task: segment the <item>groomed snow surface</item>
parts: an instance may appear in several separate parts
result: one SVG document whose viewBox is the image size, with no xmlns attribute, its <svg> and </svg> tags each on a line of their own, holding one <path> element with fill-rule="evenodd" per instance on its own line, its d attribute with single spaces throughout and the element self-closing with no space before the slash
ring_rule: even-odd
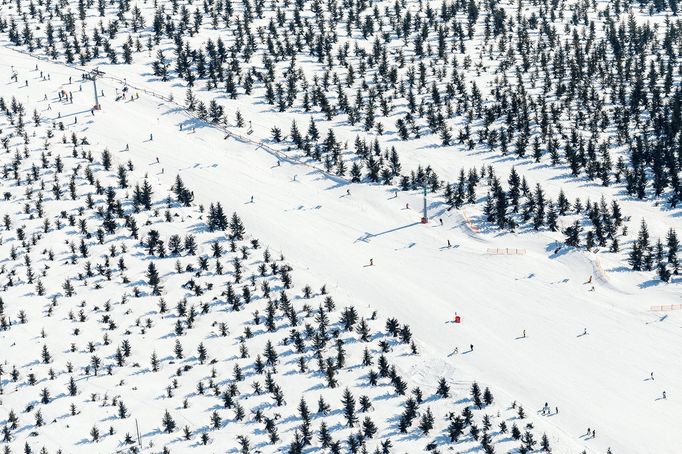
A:
<svg viewBox="0 0 682 454">
<path fill-rule="evenodd" d="M 367 317 L 375 310 L 382 321 L 391 316 L 410 326 L 421 353 L 410 357 L 408 345 L 401 346 L 397 356 L 404 378 L 431 397 L 441 376 L 455 387 L 450 403 L 467 398 L 473 380 L 493 391 L 496 401 L 489 413 L 515 418 L 512 402 L 522 403 L 538 434 L 547 432 L 555 452 L 643 453 L 677 453 L 682 449 L 682 371 L 681 312 L 649 312 L 650 306 L 681 303 L 678 285 L 637 286 L 631 277 L 637 274 L 600 263 L 598 255 L 565 250 L 554 255 L 553 240 L 561 241 L 561 234 L 479 234 L 465 220 L 466 212 L 444 211 L 438 199 L 429 200 L 431 221 L 420 225 L 422 194 L 401 192 L 395 198 L 392 187 L 347 183 L 290 159 L 279 160 L 265 149 L 235 139 L 190 118 L 179 106 L 139 92 L 139 99 L 115 102 L 113 93 L 123 85 L 106 78 L 98 80 L 103 109 L 92 114 L 92 86 L 74 69 L 36 59 L 5 47 L 0 48 L 2 96 L 23 102 L 29 115 L 35 106 L 47 126 L 60 117 L 69 132 L 88 137 L 89 145 L 77 148 L 92 151 L 97 161 L 104 147 L 111 151 L 115 164 L 110 184 L 116 185 L 115 166 L 132 161 L 135 170 L 129 176 L 131 186 L 148 175 L 163 213 L 165 192 L 172 186 L 177 174 L 194 193 L 196 205 L 220 202 L 228 214 L 237 211 L 250 237 L 261 240 L 261 250 L 268 246 L 275 257 L 284 253 L 297 287 L 308 281 L 315 290 L 325 283 L 339 307 L 354 305 Z M 140 328 L 130 329 L 135 361 L 142 365 L 115 377 L 80 378 L 81 393 L 74 399 L 83 411 L 78 417 L 67 417 L 66 373 L 58 378 L 58 386 L 47 380 L 45 366 L 39 363 L 42 344 L 52 345 L 55 372 L 63 374 L 67 357 L 79 371 L 90 360 L 85 341 L 101 340 L 104 330 L 83 332 L 77 338 L 59 339 L 50 331 L 69 333 L 72 328 L 60 328 L 68 311 L 58 308 L 58 317 L 50 319 L 43 315 L 49 299 L 36 297 L 32 285 L 19 285 L 2 292 L 7 312 L 14 323 L 21 308 L 29 315 L 29 323 L 0 333 L 0 348 L 4 372 L 0 425 L 4 425 L 10 407 L 19 413 L 22 429 L 10 445 L 19 453 L 27 440 L 36 452 L 42 445 L 65 452 L 113 452 L 126 431 L 135 434 L 131 419 L 117 421 L 114 407 L 106 414 L 87 409 L 101 405 L 102 394 L 121 397 L 139 423 L 146 452 L 157 452 L 167 443 L 172 452 L 184 452 L 192 447 L 205 452 L 236 452 L 236 435 L 254 432 L 261 424 L 229 421 L 223 431 L 212 431 L 210 445 L 176 441 L 181 435 L 166 436 L 160 432 L 163 409 L 169 408 L 179 427 L 190 424 L 196 429 L 209 424 L 211 406 L 198 404 L 187 410 L 177 409 L 179 397 L 168 407 L 164 392 L 177 367 L 165 364 L 157 374 L 148 370 L 152 350 L 165 362 L 172 358 L 172 319 L 140 335 Z M 233 371 L 230 361 L 239 353 L 236 338 L 251 317 L 249 308 L 234 316 L 228 309 L 218 317 L 234 329 L 227 341 L 203 339 L 215 327 L 205 318 L 182 340 L 188 357 L 195 355 L 196 344 L 204 340 L 212 358 L 218 358 L 224 387 Z M 295 377 L 284 379 L 288 413 L 295 414 L 301 394 L 314 409 L 320 389 L 311 390 Z M 41 387 L 49 386 L 54 399 L 43 411 L 49 424 L 33 428 L 33 415 L 23 412 L 25 404 L 38 401 Z M 394 429 L 381 429 L 404 452 L 420 452 L 433 437 L 401 437 Z M 88 307 L 104 305 L 111 285 L 97 291 L 91 289 L 66 300 L 75 313 L 82 299 Z M 379 425 L 401 412 L 400 399 L 393 397 L 385 405 L 370 387 Z M 157 298 L 130 299 L 130 324 L 157 311 Z M 292 420 L 280 430 L 281 444 L 257 446 L 264 453 L 286 448 L 298 423 Z M 177 285 L 165 284 L 164 296 L 172 314 L 184 291 Z M 104 432 L 116 424 L 117 435 L 94 444 L 88 438 L 92 423 Z M 445 169 L 458 157 L 438 151 L 430 154 L 427 162 Z M 44 282 L 49 294 L 60 293 L 63 276 L 56 270 Z M 24 202 L 2 201 L 2 211 L 20 219 Z M 163 279 L 178 282 L 190 279 L 171 276 L 175 259 L 168 259 L 160 265 Z M 629 202 L 626 212 L 637 224 L 648 208 Z M 2 261 L 7 264 L 13 232 L 3 232 Z M 523 255 L 489 254 L 488 248 L 524 248 Z M 671 216 L 651 228 L 661 232 L 681 224 Z M 73 93 L 73 104 L 55 101 L 59 89 Z M 72 147 L 60 144 L 59 130 L 52 142 L 66 159 Z M 33 386 L 22 384 L 32 368 L 43 382 Z M 600 187 L 583 187 L 581 195 L 599 200 Z M 455 452 L 481 449 L 477 442 L 453 445 Z M 8 374 L 12 364 L 21 369 L 19 384 L 10 381 Z M 64 235 L 53 234 L 55 252 L 65 250 Z M 24 150 L 16 139 L 10 153 L 2 156 L 3 166 L 11 162 L 15 149 Z M 349 372 L 348 379 L 366 382 L 362 368 Z M 547 417 L 539 414 L 545 402 L 560 412 Z M 27 148 L 38 155 L 44 139 L 37 137 Z M 170 226 L 161 232 L 186 234 L 189 227 Z M 25 187 L 2 188 L 21 200 Z M 146 288 L 143 269 L 131 280 Z M 67 346 L 76 341 L 80 353 L 69 356 Z M 361 351 L 352 346 L 352 363 L 361 361 Z M 441 419 L 449 407 L 433 401 Z M 17 71 L 19 82 L 10 82 L 10 65 Z M 49 81 L 40 80 L 36 67 L 51 76 Z M 91 393 L 99 393 L 99 403 L 87 403 Z M 587 427 L 596 429 L 596 437 L 585 437 Z M 502 449 L 514 449 L 521 443 L 509 441 Z M 184 220 L 200 232 L 199 220 Z M 41 327 L 48 331 L 46 342 L 38 337 Z M 80 206 L 65 199 L 64 210 Z M 330 395 L 339 397 L 346 382 Z M 334 409 L 339 406 L 337 398 L 328 399 Z M 267 440 L 263 432 L 251 442 Z M 539 170 L 532 177 L 540 181 L 544 174 Z M 59 213 L 51 201 L 48 212 Z M 195 392 L 189 381 L 185 392 Z M 443 437 L 441 451 L 449 449 Z M 208 242 L 201 249 L 210 255 Z M 4 117 L 2 128 L 11 129 Z M 126 386 L 116 387 L 125 376 Z M 222 411 L 219 399 L 212 404 Z M 92 262 L 99 262 L 106 248 Z"/>
</svg>

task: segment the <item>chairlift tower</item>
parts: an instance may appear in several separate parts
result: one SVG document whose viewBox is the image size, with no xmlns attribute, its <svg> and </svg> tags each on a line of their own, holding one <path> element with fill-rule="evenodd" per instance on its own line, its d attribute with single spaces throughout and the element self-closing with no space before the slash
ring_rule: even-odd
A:
<svg viewBox="0 0 682 454">
<path fill-rule="evenodd" d="M 424 184 L 423 189 L 423 216 L 421 219 L 421 223 L 424 224 L 428 223 L 427 202 L 427 188 L 426 184 Z"/>
<path fill-rule="evenodd" d="M 96 83 L 97 78 L 103 76 L 104 72 L 101 71 L 97 68 L 90 72 L 88 76 L 93 82 L 94 93 L 95 99 L 95 104 L 94 109 L 99 110 L 101 109 L 101 107 L 98 100 L 98 95 Z"/>
</svg>

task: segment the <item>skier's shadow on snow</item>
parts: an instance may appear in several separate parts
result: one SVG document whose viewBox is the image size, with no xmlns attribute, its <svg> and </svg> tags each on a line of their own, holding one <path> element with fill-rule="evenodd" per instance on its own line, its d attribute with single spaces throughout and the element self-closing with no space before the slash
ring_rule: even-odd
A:
<svg viewBox="0 0 682 454">
<path fill-rule="evenodd" d="M 646 325 L 651 324 L 649 323 L 661 322 L 665 321 L 668 317 L 668 316 L 669 315 L 665 314 L 655 319 L 657 320 L 649 321 L 645 322 Z"/>
</svg>

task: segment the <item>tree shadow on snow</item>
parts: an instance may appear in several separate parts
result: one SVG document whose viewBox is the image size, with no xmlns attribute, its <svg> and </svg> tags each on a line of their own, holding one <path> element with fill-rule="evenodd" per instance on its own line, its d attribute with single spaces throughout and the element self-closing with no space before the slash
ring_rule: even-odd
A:
<svg viewBox="0 0 682 454">
<path fill-rule="evenodd" d="M 658 278 L 654 278 L 656 279 L 650 279 L 638 284 L 638 287 L 642 289 L 658 286 L 664 283 L 663 281 Z"/>
</svg>

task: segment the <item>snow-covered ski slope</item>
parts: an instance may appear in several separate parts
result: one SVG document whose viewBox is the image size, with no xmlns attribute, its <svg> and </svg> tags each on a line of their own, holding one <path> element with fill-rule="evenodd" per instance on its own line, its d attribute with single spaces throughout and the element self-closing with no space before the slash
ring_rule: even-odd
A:
<svg viewBox="0 0 682 454">
<path fill-rule="evenodd" d="M 78 118 L 72 129 L 87 134 L 92 150 L 108 147 L 118 162 L 133 161 L 137 174 L 144 172 L 163 186 L 170 187 L 178 173 L 202 204 L 219 201 L 230 211 L 237 210 L 250 231 L 276 251 L 283 251 L 294 267 L 327 284 L 333 292 L 350 302 L 408 322 L 422 346 L 455 381 L 478 380 L 513 400 L 521 401 L 532 414 L 547 402 L 560 413 L 538 419 L 562 437 L 554 452 L 605 452 L 609 446 L 616 453 L 677 453 L 682 449 L 682 435 L 677 428 L 682 420 L 681 312 L 652 313 L 649 306 L 681 303 L 679 285 L 636 285 L 630 277 L 634 273 L 599 263 L 598 255 L 581 252 L 553 252 L 552 238 L 546 235 L 480 234 L 470 227 L 460 210 L 443 211 L 436 202 L 431 208 L 431 223 L 420 224 L 421 194 L 400 192 L 396 198 L 387 186 L 348 184 L 305 165 L 278 159 L 263 148 L 226 137 L 224 133 L 192 120 L 177 106 L 140 92 L 137 100 L 114 102 L 114 90 L 123 86 L 105 78 L 98 81 L 103 109 L 91 116 L 91 82 L 80 81 L 80 72 L 61 65 L 42 61 L 4 47 L 0 50 L 3 72 L 2 95 L 36 106 L 43 117 L 55 120 L 59 112 L 66 125 Z M 680 225 L 678 217 L 660 215 L 649 225 L 659 233 Z M 431 153 L 427 161 L 433 165 L 448 168 L 456 158 Z M 634 219 L 649 215 L 648 209 L 633 202 L 623 211 Z M 59 104 L 52 99 L 60 87 L 73 93 L 73 104 Z M 499 255 L 487 253 L 488 248 L 525 248 L 524 255 Z M 17 357 L 17 346 L 3 334 L 3 355 Z M 598 199 L 602 191 L 596 186 L 581 187 L 581 195 Z M 11 65 L 18 71 L 20 83 L 8 83 Z M 49 81 L 40 81 L 35 66 L 52 77 Z M 421 374 L 440 374 L 429 370 L 416 370 L 414 379 L 419 381 Z M 533 173 L 533 178 L 551 177 L 551 170 Z M 584 438 L 587 427 L 596 429 L 596 438 Z M 210 452 L 223 452 L 231 446 L 213 446 Z M 88 445 L 72 449 L 93 452 L 97 449 Z M 456 313 L 463 318 L 460 324 L 452 323 Z M 272 116 L 271 125 L 279 124 L 278 116 Z M 668 399 L 659 399 L 665 389 Z"/>
</svg>

